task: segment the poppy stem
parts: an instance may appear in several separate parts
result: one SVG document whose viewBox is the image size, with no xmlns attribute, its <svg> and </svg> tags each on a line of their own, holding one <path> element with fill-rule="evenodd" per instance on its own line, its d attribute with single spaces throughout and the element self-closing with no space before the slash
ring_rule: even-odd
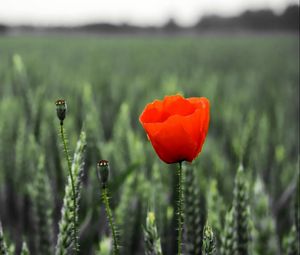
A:
<svg viewBox="0 0 300 255">
<path fill-rule="evenodd" d="M 182 241 L 183 223 L 183 214 L 182 210 L 183 200 L 183 192 L 182 188 L 183 184 L 182 167 L 182 162 L 179 162 L 179 166 L 177 170 L 178 178 L 178 200 L 177 207 L 178 227 L 178 239 L 177 237 L 178 243 L 178 255 L 181 255 L 182 253 Z"/>
<path fill-rule="evenodd" d="M 119 255 L 119 248 L 117 240 L 116 228 L 113 220 L 112 213 L 110 208 L 109 201 L 107 193 L 107 189 L 106 185 L 103 185 L 102 189 L 102 193 L 101 194 L 103 202 L 105 206 L 105 211 L 106 209 L 107 216 L 112 234 L 113 235 L 113 239 L 114 255 Z"/>
<path fill-rule="evenodd" d="M 60 129 L 61 137 L 63 144 L 65 156 L 67 161 L 68 169 L 69 174 L 71 182 L 73 197 L 73 223 L 74 227 L 73 231 L 74 249 L 75 254 L 78 254 L 79 249 L 77 233 L 77 218 L 76 201 L 76 197 L 74 180 L 72 172 L 72 168 L 71 161 L 68 150 L 67 146 L 67 142 L 65 137 L 65 133 L 63 125 L 63 121 L 61 121 L 60 124 Z"/>
</svg>

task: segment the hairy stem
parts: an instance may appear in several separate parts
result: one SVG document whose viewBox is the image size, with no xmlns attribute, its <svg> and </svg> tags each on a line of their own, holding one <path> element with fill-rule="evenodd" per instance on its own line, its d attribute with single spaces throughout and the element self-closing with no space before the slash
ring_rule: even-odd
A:
<svg viewBox="0 0 300 255">
<path fill-rule="evenodd" d="M 78 254 L 79 249 L 78 245 L 77 234 L 77 221 L 76 216 L 77 218 L 76 205 L 76 197 L 74 180 L 72 172 L 71 160 L 69 154 L 66 141 L 65 134 L 63 126 L 63 122 L 61 120 L 60 125 L 60 129 L 61 137 L 63 144 L 65 156 L 67 160 L 68 167 L 68 171 L 70 176 L 72 188 L 73 198 L 73 205 L 74 209 L 73 218 L 73 223 L 74 227 L 73 232 L 74 246 L 74 250 L 75 254 Z"/>
<path fill-rule="evenodd" d="M 117 240 L 116 229 L 113 219 L 112 214 L 109 203 L 108 195 L 107 194 L 107 189 L 105 185 L 102 189 L 102 199 L 105 206 L 105 208 L 110 227 L 113 237 L 114 255 L 119 255 L 119 248 Z"/>
<path fill-rule="evenodd" d="M 179 166 L 177 170 L 178 178 L 178 199 L 177 208 L 178 226 L 178 239 L 177 237 L 178 243 L 178 255 L 181 255 L 182 253 L 182 241 L 183 223 L 183 214 L 182 210 L 183 198 L 182 181 L 183 183 L 182 170 L 182 162 L 179 162 Z"/>
</svg>

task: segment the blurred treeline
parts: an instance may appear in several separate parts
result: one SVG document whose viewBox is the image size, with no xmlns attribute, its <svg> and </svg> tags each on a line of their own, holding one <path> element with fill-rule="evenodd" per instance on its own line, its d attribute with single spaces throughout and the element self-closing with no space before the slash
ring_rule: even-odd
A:
<svg viewBox="0 0 300 255">
<path fill-rule="evenodd" d="M 120 24 L 100 23 L 94 23 L 71 27 L 62 26 L 46 27 L 32 26 L 24 24 L 23 26 L 11 26 L 3 24 L 0 24 L 0 34 L 37 33 L 85 33 L 126 34 L 130 33 L 139 34 L 179 34 L 194 34 L 212 32 L 260 32 L 264 31 L 275 32 L 299 32 L 299 5 L 290 5 L 280 14 L 275 14 L 272 10 L 268 9 L 253 11 L 246 11 L 237 16 L 231 17 L 225 17 L 214 15 L 203 16 L 195 25 L 188 27 L 180 27 L 172 17 L 162 27 L 152 26 L 141 26 L 124 23 Z"/>
<path fill-rule="evenodd" d="M 214 29 L 227 31 L 234 30 L 270 31 L 282 30 L 293 31 L 299 31 L 299 5 L 294 5 L 287 7 L 283 14 L 275 14 L 272 10 L 264 9 L 266 10 L 250 11 L 245 11 L 240 15 L 236 17 L 228 18 L 224 18 L 216 16 L 208 16 L 203 18 L 196 26 L 200 29 L 208 30 L 210 29 L 214 30 Z"/>
<path fill-rule="evenodd" d="M 197 191 L 192 198 L 187 194 L 186 200 L 191 201 L 198 211 L 202 221 L 208 219 L 219 241 L 223 234 L 225 215 L 232 207 L 234 180 L 238 166 L 243 163 L 249 189 L 251 254 L 287 254 L 287 242 L 296 211 L 293 203 L 299 167 L 299 37 L 268 36 L 218 37 L 214 36 L 200 38 L 136 38 L 58 37 L 8 37 L 0 39 L 0 214 L 6 240 L 12 249 L 20 250 L 22 240 L 26 240 L 33 255 L 37 253 L 37 223 L 35 206 L 42 198 L 36 194 L 42 187 L 38 184 L 41 173 L 47 189 L 43 206 L 47 209 L 50 226 L 46 231 L 53 234 L 53 246 L 55 242 L 67 175 L 67 167 L 59 137 L 59 123 L 56 117 L 54 100 L 61 98 L 67 99 L 68 111 L 65 126 L 72 155 L 81 130 L 85 130 L 87 135 L 87 148 L 79 213 L 81 254 L 105 254 L 96 252 L 107 243 L 109 234 L 95 171 L 96 162 L 100 159 L 108 159 L 111 165 L 110 186 L 112 208 L 120 234 L 123 255 L 144 254 L 143 228 L 148 210 L 154 210 L 164 254 L 175 254 L 175 231 L 174 210 L 176 194 L 175 179 L 175 165 L 166 165 L 157 158 L 139 123 L 138 118 L 146 103 L 169 94 L 182 93 L 186 96 L 207 96 L 211 102 L 211 120 L 209 133 L 201 154 L 191 166 L 186 165 L 187 181 L 191 172 Z"/>
</svg>

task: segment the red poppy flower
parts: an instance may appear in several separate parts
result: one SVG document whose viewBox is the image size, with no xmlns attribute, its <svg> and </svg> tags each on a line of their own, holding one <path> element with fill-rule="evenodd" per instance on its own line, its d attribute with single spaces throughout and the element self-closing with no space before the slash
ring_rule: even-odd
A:
<svg viewBox="0 0 300 255">
<path fill-rule="evenodd" d="M 200 152 L 207 134 L 209 123 L 209 101 L 206 97 L 195 98 L 185 98 L 179 95 L 175 95 L 173 96 L 166 96 L 163 101 L 156 100 L 146 106 L 140 117 L 140 121 L 148 136 L 148 137 L 160 159 L 167 163 L 175 163 L 183 161 L 193 161 Z"/>
</svg>

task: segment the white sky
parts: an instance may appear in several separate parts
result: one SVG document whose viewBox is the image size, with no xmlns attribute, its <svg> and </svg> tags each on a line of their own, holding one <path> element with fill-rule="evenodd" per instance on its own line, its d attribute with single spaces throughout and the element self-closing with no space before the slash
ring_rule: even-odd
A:
<svg viewBox="0 0 300 255">
<path fill-rule="evenodd" d="M 299 3 L 299 0 L 147 0 L 149 1 L 141 0 L 0 0 L 0 23 L 11 24 L 20 24 L 51 25 L 73 25 L 92 22 L 106 22 L 117 23 L 126 22 L 141 25 L 160 25 L 164 23 L 171 17 L 175 18 L 178 23 L 182 25 L 189 25 L 193 24 L 202 16 L 206 14 L 217 14 L 225 16 L 234 15 L 239 13 L 246 9 L 250 9 L 271 8 L 275 11 L 280 13 L 289 3 Z"/>
</svg>

